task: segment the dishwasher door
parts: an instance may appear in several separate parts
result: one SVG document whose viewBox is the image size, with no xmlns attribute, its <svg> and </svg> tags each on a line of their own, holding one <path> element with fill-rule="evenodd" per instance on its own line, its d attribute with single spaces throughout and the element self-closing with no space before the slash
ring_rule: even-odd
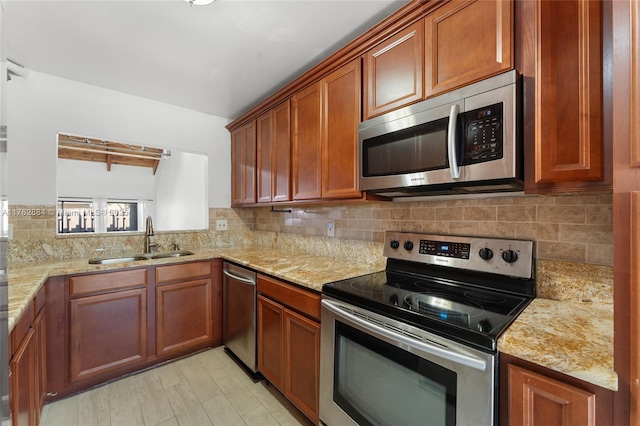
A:
<svg viewBox="0 0 640 426">
<path fill-rule="evenodd" d="M 225 347 L 253 372 L 257 373 L 256 306 L 256 274 L 252 271 L 224 261 L 223 268 L 223 340 Z"/>
</svg>

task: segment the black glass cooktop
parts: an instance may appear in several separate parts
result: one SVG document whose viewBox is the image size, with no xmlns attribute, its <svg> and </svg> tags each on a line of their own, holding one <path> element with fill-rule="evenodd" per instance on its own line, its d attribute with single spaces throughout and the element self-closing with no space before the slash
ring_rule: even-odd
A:
<svg viewBox="0 0 640 426">
<path fill-rule="evenodd" d="M 461 280 L 460 277 L 430 277 L 386 270 L 387 271 L 323 285 L 323 293 L 327 295 L 381 314 L 386 315 L 448 338 L 486 350 L 495 351 L 498 337 L 528 304 L 532 298 L 525 295 L 517 295 L 480 287 Z"/>
</svg>

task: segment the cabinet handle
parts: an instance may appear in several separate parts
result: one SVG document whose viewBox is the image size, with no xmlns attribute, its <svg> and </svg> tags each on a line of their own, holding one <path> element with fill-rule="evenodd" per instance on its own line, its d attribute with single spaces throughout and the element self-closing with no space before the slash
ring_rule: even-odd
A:
<svg viewBox="0 0 640 426">
<path fill-rule="evenodd" d="M 50 397 L 54 397 L 57 396 L 58 392 L 47 392 L 46 396 Z"/>
</svg>

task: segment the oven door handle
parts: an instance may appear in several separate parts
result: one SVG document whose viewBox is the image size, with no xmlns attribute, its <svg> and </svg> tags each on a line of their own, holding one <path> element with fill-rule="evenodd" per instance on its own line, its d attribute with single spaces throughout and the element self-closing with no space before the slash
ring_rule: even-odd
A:
<svg viewBox="0 0 640 426">
<path fill-rule="evenodd" d="M 336 315 L 354 323 L 369 331 L 399 342 L 410 347 L 415 348 L 430 354 L 482 371 L 486 371 L 487 366 L 485 361 L 472 356 L 468 354 L 463 354 L 448 348 L 441 347 L 419 341 L 379 326 L 362 319 L 339 308 L 339 304 L 323 299 L 321 305 Z"/>
</svg>

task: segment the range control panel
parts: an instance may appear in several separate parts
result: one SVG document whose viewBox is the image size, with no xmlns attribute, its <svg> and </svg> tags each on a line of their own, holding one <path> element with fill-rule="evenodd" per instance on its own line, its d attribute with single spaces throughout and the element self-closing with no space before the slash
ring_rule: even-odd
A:
<svg viewBox="0 0 640 426">
<path fill-rule="evenodd" d="M 438 256 L 450 257 L 462 259 L 469 259 L 470 244 L 466 243 L 452 242 L 445 242 L 429 240 L 424 240 L 420 239 L 419 254 L 424 254 Z"/>
<path fill-rule="evenodd" d="M 385 237 L 384 256 L 391 258 L 462 269 L 526 278 L 531 278 L 533 274 L 534 241 L 524 240 L 498 239 L 490 238 L 438 235 L 387 231 Z"/>
</svg>

